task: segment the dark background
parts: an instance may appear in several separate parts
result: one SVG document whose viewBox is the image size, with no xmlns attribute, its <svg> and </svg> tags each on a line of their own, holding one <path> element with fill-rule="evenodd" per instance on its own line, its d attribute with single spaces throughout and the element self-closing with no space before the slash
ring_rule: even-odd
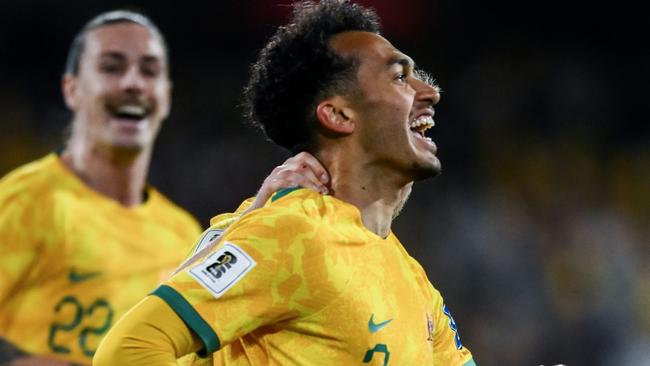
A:
<svg viewBox="0 0 650 366">
<path fill-rule="evenodd" d="M 648 18 L 632 1 L 575 3 L 529 2 L 525 3 L 405 0 L 360 1 L 376 8 L 384 24 L 384 35 L 436 78 L 445 93 L 436 109 L 436 126 L 431 135 L 438 145 L 444 173 L 434 180 L 416 183 L 411 199 L 393 228 L 412 255 L 421 262 L 455 316 L 463 343 L 470 347 L 479 365 L 650 365 L 650 124 L 647 116 L 650 99 L 650 66 L 646 33 Z M 247 68 L 275 26 L 286 22 L 289 1 L 224 1 L 206 2 L 158 0 L 137 2 L 105 1 L 3 1 L 0 13 L 0 174 L 60 147 L 69 117 L 58 86 L 69 43 L 82 24 L 99 12 L 125 6 L 144 11 L 158 23 L 169 44 L 174 85 L 173 108 L 157 142 L 150 181 L 206 224 L 214 213 L 233 210 L 244 197 L 253 195 L 266 175 L 289 155 L 271 144 L 240 117 L 241 91 L 248 75 Z"/>
</svg>

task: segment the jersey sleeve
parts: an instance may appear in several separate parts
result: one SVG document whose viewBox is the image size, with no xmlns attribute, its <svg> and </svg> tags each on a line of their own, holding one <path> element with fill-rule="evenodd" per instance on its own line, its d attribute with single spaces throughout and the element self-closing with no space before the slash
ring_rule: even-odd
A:
<svg viewBox="0 0 650 366">
<path fill-rule="evenodd" d="M 248 214 L 226 231 L 218 244 L 192 264 L 176 274 L 157 289 L 154 294 L 166 301 L 204 342 L 206 355 L 211 353 L 258 328 L 310 314 L 322 308 L 327 300 L 327 276 L 322 273 L 323 254 L 318 237 L 318 223 L 302 216 L 266 208 L 262 208 Z"/>
<path fill-rule="evenodd" d="M 191 332 L 183 321 L 170 309 L 168 305 L 155 296 L 148 296 L 137 304 L 111 328 L 109 332 L 103 339 L 93 358 L 93 366 L 124 365 L 153 366 L 170 365 L 168 366 L 189 365 L 187 357 L 177 360 L 178 356 L 189 355 L 199 347 L 200 342 L 194 338 Z"/>
<path fill-rule="evenodd" d="M 471 353 L 467 348 L 462 345 L 459 334 L 457 325 L 451 313 L 443 301 L 442 297 L 439 292 L 430 285 L 433 296 L 434 316 L 433 333 L 434 366 L 476 366 Z"/>
</svg>

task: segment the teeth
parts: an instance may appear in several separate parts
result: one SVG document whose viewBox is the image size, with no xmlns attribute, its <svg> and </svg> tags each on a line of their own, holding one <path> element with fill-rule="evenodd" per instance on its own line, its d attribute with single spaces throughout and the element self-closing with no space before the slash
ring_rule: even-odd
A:
<svg viewBox="0 0 650 366">
<path fill-rule="evenodd" d="M 123 105 L 117 108 L 117 113 L 122 114 L 124 114 L 136 116 L 143 116 L 146 112 L 145 108 L 141 106 L 137 105 Z"/>
<path fill-rule="evenodd" d="M 428 115 L 422 115 L 415 120 L 410 123 L 409 127 L 412 129 L 418 129 L 419 131 L 423 131 L 427 129 L 431 128 L 435 126 L 435 123 L 432 116 Z"/>
</svg>

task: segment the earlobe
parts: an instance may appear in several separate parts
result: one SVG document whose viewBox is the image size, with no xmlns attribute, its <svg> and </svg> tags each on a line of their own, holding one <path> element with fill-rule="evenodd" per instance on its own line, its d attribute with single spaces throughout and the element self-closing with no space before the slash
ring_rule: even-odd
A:
<svg viewBox="0 0 650 366">
<path fill-rule="evenodd" d="M 319 121 L 323 127 L 333 132 L 345 134 L 351 134 L 354 130 L 354 115 L 352 109 L 347 107 L 341 97 L 337 96 L 323 101 L 316 107 L 316 114 Z"/>
<path fill-rule="evenodd" d="M 63 77 L 61 84 L 62 91 L 66 105 L 70 110 L 75 111 L 76 109 L 76 78 L 73 76 L 68 74 Z"/>
</svg>

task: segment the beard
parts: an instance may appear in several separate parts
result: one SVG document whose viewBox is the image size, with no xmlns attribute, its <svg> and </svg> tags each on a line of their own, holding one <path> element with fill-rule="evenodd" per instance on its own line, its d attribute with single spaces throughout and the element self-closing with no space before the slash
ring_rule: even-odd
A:
<svg viewBox="0 0 650 366">
<path fill-rule="evenodd" d="M 417 162 L 413 163 L 412 167 L 414 174 L 414 181 L 418 181 L 432 178 L 436 177 L 442 173 L 442 168 L 440 162 L 436 157 L 436 160 L 432 162 L 425 164 L 427 165 Z"/>
</svg>

